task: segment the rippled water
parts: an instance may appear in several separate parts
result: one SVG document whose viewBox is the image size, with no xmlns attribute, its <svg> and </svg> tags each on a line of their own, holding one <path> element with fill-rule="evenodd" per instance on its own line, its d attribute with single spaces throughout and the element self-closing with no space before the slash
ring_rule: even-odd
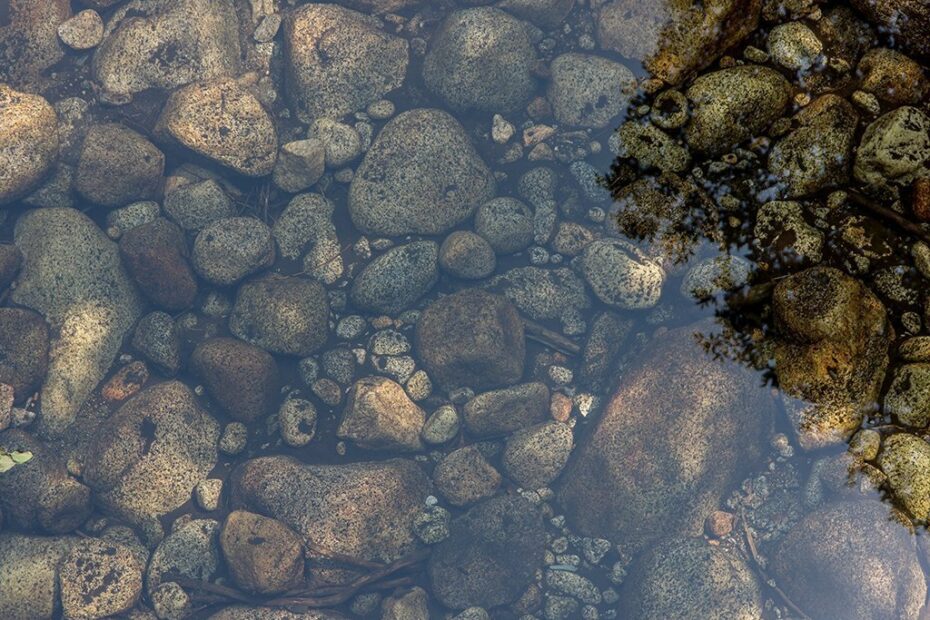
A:
<svg viewBox="0 0 930 620">
<path fill-rule="evenodd" d="M 96 617 L 157 618 L 925 618 L 927 597 L 925 524 L 930 510 L 930 350 L 926 335 L 926 281 L 930 274 L 930 128 L 924 60 L 930 56 L 930 12 L 919 3 L 720 0 L 714 2 L 353 0 L 326 6 L 282 0 L 88 1 L 102 20 L 60 0 L 0 1 L 0 86 L 0 139 L 1 250 L 0 395 L 0 542 L 0 615 L 6 618 Z"/>
</svg>

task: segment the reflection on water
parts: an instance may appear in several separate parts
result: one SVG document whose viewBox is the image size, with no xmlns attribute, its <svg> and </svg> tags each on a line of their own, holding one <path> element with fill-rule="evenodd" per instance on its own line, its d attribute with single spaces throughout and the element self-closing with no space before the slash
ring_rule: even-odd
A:
<svg viewBox="0 0 930 620">
<path fill-rule="evenodd" d="M 330 4 L 269 0 L 88 0 L 86 12 L 59 0 L 0 1 L 0 199 L 4 207 L 0 263 L 0 617 L 314 618 L 923 618 L 927 612 L 925 523 L 930 513 L 930 364 L 925 287 L 930 274 L 930 134 L 925 67 L 930 14 L 916 3 L 785 0 L 508 0 L 492 1 L 347 0 Z"/>
</svg>

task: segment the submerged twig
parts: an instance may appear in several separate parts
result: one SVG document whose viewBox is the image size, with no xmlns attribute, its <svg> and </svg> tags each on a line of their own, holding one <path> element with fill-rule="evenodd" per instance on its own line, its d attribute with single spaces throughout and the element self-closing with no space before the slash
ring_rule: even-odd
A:
<svg viewBox="0 0 930 620">
<path fill-rule="evenodd" d="M 921 226 L 909 220 L 900 214 L 890 209 L 879 204 L 870 198 L 858 192 L 850 190 L 846 192 L 855 203 L 869 211 L 873 214 L 891 222 L 930 245 L 930 233 L 926 232 Z"/>
<path fill-rule="evenodd" d="M 581 351 L 581 347 L 570 339 L 531 320 L 523 318 L 524 327 L 527 338 L 529 338 L 567 355 L 578 355 Z"/>
</svg>

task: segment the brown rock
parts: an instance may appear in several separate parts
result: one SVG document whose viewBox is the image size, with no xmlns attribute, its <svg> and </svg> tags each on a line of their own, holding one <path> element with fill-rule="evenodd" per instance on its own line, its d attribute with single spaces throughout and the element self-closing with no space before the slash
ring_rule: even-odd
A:
<svg viewBox="0 0 930 620">
<path fill-rule="evenodd" d="M 12 385 L 17 402 L 22 402 L 38 389 L 46 375 L 49 357 L 49 329 L 44 319 L 38 314 L 29 310 L 14 308 L 0 308 L 0 383 Z"/>
<path fill-rule="evenodd" d="M 450 503 L 456 506 L 465 506 L 494 495 L 501 482 L 501 476 L 475 446 L 468 446 L 454 451 L 447 455 L 435 468 L 433 478 L 437 488 Z"/>
<path fill-rule="evenodd" d="M 351 440 L 361 447 L 377 450 L 417 451 L 423 448 L 420 436 L 426 417 L 425 412 L 411 400 L 401 385 L 385 377 L 372 376 L 361 379 L 351 387 L 337 433 L 338 437 Z"/>
<path fill-rule="evenodd" d="M 296 588 L 303 583 L 304 571 L 304 552 L 302 540 L 296 533 L 279 521 L 250 512 L 238 510 L 229 514 L 220 533 L 219 542 L 233 579 L 242 589 L 261 594 L 273 594 Z"/>
<path fill-rule="evenodd" d="M 144 362 L 136 360 L 120 368 L 106 383 L 102 389 L 101 394 L 107 400 L 113 402 L 120 402 L 129 398 L 138 392 L 147 381 L 149 377 L 148 368 Z"/>
<path fill-rule="evenodd" d="M 653 76 L 672 84 L 681 83 L 688 75 L 711 64 L 724 52 L 738 43 L 757 28 L 761 11 L 762 0 L 716 0 L 704 3 L 695 3 L 688 0 L 657 0 L 651 3 L 638 0 L 614 0 L 603 5 L 597 13 L 597 37 L 601 47 L 615 51 L 628 58 L 641 61 Z"/>
<path fill-rule="evenodd" d="M 197 280 L 188 260 L 189 252 L 183 233 L 177 225 L 163 218 L 159 218 L 154 221 L 127 231 L 119 241 L 120 254 L 127 269 L 142 291 L 153 303 L 170 310 L 178 310 L 186 308 L 192 304 L 197 293 Z"/>
<path fill-rule="evenodd" d="M 728 535 L 732 531 L 736 521 L 736 516 L 732 513 L 720 510 L 715 510 L 708 515 L 705 524 L 705 529 L 708 534 L 717 538 L 721 538 Z"/>
<path fill-rule="evenodd" d="M 236 420 L 248 423 L 264 417 L 273 411 L 278 395 L 279 380 L 277 363 L 271 355 L 258 347 L 233 338 L 217 337 L 206 341 L 197 346 L 191 357 L 191 368 L 201 378 L 210 394 L 227 413 Z"/>
<path fill-rule="evenodd" d="M 544 383 L 534 382 L 479 394 L 465 404 L 463 412 L 466 426 L 470 433 L 480 436 L 504 435 L 545 420 L 550 401 L 550 391 Z"/>
<path fill-rule="evenodd" d="M 481 390 L 516 383 L 523 374 L 525 351 L 524 330 L 522 321 L 515 307 L 502 297 L 478 289 L 468 289 L 440 299 L 428 306 L 417 323 L 415 335 L 416 348 L 431 378 L 444 389 L 466 386 Z"/>
<path fill-rule="evenodd" d="M 125 612 L 134 607 L 141 594 L 144 565 L 130 547 L 101 540 L 85 539 L 72 548 L 62 561 L 59 571 L 62 606 L 66 618 L 78 620 L 104 618 Z"/>
<path fill-rule="evenodd" d="M 58 40 L 57 26 L 71 16 L 70 0 L 9 0 L 3 4 L 6 10 L 5 18 L 0 21 L 0 82 L 10 83 L 16 87 L 24 86 L 38 79 L 42 72 L 61 60 L 64 56 L 65 49 Z"/>
<path fill-rule="evenodd" d="M 903 105 L 916 105 L 922 100 L 930 87 L 921 65 L 907 56 L 895 50 L 884 48 L 875 48 L 868 51 L 859 62 L 858 69 L 862 76 L 860 89 L 873 94 L 880 99 L 896 106 Z"/>
<path fill-rule="evenodd" d="M 912 185 L 912 210 L 914 214 L 920 221 L 925 222 L 930 221 L 930 178 L 923 177 L 915 179 Z"/>
<path fill-rule="evenodd" d="M 94 126 L 87 132 L 80 155 L 75 182 L 76 189 L 85 198 L 91 202 L 110 207 L 118 207 L 136 201 L 158 198 L 162 191 L 165 158 L 164 154 L 142 135 L 120 124 L 113 123 Z"/>
<path fill-rule="evenodd" d="M 0 82 L 0 205 L 20 198 L 34 188 L 45 176 L 58 156 L 59 143 L 56 112 L 46 100 L 39 96 L 16 91 Z M 2 41 L 0 37 L 0 58 L 3 54 Z M 19 63 L 18 58 L 13 64 Z"/>
<path fill-rule="evenodd" d="M 925 58 L 930 58 L 930 6 L 922 0 L 852 0 L 851 5 L 863 14 L 868 19 L 885 32 L 893 36 L 894 40 L 918 56 Z"/>
<path fill-rule="evenodd" d="M 694 341 L 695 331 L 711 336 L 714 324 L 707 322 L 671 330 L 651 343 L 638 368 L 627 371 L 606 407 L 596 429 L 578 447 L 576 456 L 563 474 L 559 499 L 571 524 L 585 535 L 604 537 L 622 545 L 623 551 L 634 554 L 667 535 L 698 535 L 708 512 L 718 506 L 722 497 L 737 481 L 739 468 L 754 462 L 761 453 L 765 430 L 771 423 L 774 408 L 767 390 L 759 386 L 758 378 L 739 363 L 716 360 Z"/>
</svg>

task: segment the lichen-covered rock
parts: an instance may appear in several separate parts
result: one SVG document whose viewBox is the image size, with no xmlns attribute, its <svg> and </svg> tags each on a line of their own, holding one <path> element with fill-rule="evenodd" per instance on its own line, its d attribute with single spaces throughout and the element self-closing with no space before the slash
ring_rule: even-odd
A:
<svg viewBox="0 0 930 620">
<path fill-rule="evenodd" d="M 144 565 L 128 546 L 101 540 L 86 539 L 75 545 L 63 559 L 59 569 L 62 608 L 65 617 L 77 619 L 92 619 L 108 617 L 128 611 L 134 607 L 141 596 Z"/>
<path fill-rule="evenodd" d="M 433 473 L 433 479 L 438 491 L 454 506 L 465 506 L 494 495 L 501 483 L 501 477 L 497 470 L 488 462 L 476 446 L 472 445 L 455 450 L 447 455 L 436 466 Z"/>
<path fill-rule="evenodd" d="M 636 80 L 634 74 L 625 66 L 608 58 L 571 52 L 559 56 L 552 61 L 550 68 L 551 76 L 547 94 L 556 119 L 561 123 L 589 128 L 604 128 L 625 109 L 636 90 Z"/>
<path fill-rule="evenodd" d="M 116 10 L 107 25 L 105 39 L 95 52 L 93 63 L 94 78 L 101 86 L 107 98 L 115 102 L 126 102 L 135 94 L 151 88 L 173 89 L 198 80 L 208 80 L 238 74 L 240 61 L 239 23 L 235 8 L 224 0 L 132 0 Z"/>
<path fill-rule="evenodd" d="M 675 329 L 656 339 L 641 358 L 639 366 L 626 372 L 593 433 L 576 449 L 577 456 L 562 475 L 559 498 L 570 524 L 583 534 L 611 539 L 632 555 L 665 536 L 700 534 L 707 512 L 718 505 L 723 495 L 738 478 L 737 464 L 751 463 L 761 452 L 765 430 L 771 423 L 774 406 L 766 389 L 759 387 L 757 377 L 738 363 L 715 359 L 695 341 L 695 332 L 711 339 L 715 326 L 708 322 Z"/>
<path fill-rule="evenodd" d="M 911 106 L 903 106 L 884 114 L 869 125 L 861 137 L 853 169 L 856 180 L 878 188 L 893 185 L 907 185 L 916 177 L 926 175 L 926 163 L 930 157 L 930 118 L 919 109 Z"/>
<path fill-rule="evenodd" d="M 277 363 L 268 352 L 254 345 L 233 338 L 217 337 L 206 341 L 197 346 L 191 355 L 190 367 L 203 381 L 210 394 L 232 418 L 245 422 L 252 422 L 271 413 L 278 395 L 279 377 Z"/>
<path fill-rule="evenodd" d="M 468 289 L 434 301 L 423 313 L 416 325 L 415 346 L 431 379 L 445 389 L 464 386 L 480 389 L 491 388 L 516 383 L 523 374 L 525 347 L 523 324 L 515 308 L 503 298 L 481 290 Z"/>
<path fill-rule="evenodd" d="M 645 3 L 638 0 L 614 0 L 601 5 L 597 12 L 597 37 L 601 47 L 615 51 L 628 58 L 643 62 L 644 67 L 654 76 L 672 84 L 678 84 L 692 73 L 711 64 L 728 49 L 735 45 L 757 28 L 763 0 L 716 0 L 706 3 L 695 3 L 685 0 L 665 0 Z"/>
<path fill-rule="evenodd" d="M 894 370 L 890 383 L 883 399 L 884 413 L 895 416 L 902 424 L 918 428 L 924 428 L 930 425 L 930 364 L 922 362 L 904 364 Z M 905 348 L 906 343 L 902 343 L 897 357 L 907 357 L 901 355 L 901 349 Z M 911 352 L 905 349 L 905 353 Z"/>
<path fill-rule="evenodd" d="M 637 560 L 624 582 L 620 605 L 622 616 L 634 620 L 661 620 L 674 617 L 698 617 L 709 620 L 754 620 L 763 616 L 761 585 L 751 568 L 741 556 L 724 546 L 713 546 L 698 538 L 674 539 L 659 544 Z"/>
<path fill-rule="evenodd" d="M 0 84 L 0 205 L 20 198 L 36 187 L 45 176 L 58 157 L 59 139 L 57 128 L 58 120 L 54 108 L 42 97 L 17 91 L 4 84 Z"/>
<path fill-rule="evenodd" d="M 286 58 L 285 73 L 287 93 L 300 118 L 308 123 L 319 117 L 340 118 L 351 112 L 361 110 L 403 84 L 410 56 L 406 40 L 383 32 L 379 19 L 333 4 L 307 4 L 289 12 L 284 22 L 284 37 Z"/>
<path fill-rule="evenodd" d="M 516 601 L 532 581 L 535 571 L 542 565 L 546 539 L 541 513 L 530 502 L 518 496 L 504 496 L 486 500 L 451 522 L 450 537 L 435 546 L 429 560 L 428 571 L 433 594 L 447 607 L 458 610 L 474 606 L 489 608 Z"/>
<path fill-rule="evenodd" d="M 189 253 L 187 243 L 183 233 L 177 225 L 163 218 L 158 218 L 151 222 L 131 229 L 122 236 L 119 243 L 120 254 L 126 267 L 145 295 L 153 303 L 169 310 L 179 310 L 189 307 L 193 302 L 198 290 L 197 280 L 188 260 Z"/>
<path fill-rule="evenodd" d="M 353 178 L 349 194 L 349 212 L 355 226 L 365 233 L 396 236 L 414 233 L 435 235 L 443 233 L 471 216 L 479 205 L 493 197 L 496 185 L 493 175 L 479 156 L 461 125 L 451 115 L 436 109 L 415 109 L 398 115 L 386 125 L 371 146 Z"/>
<path fill-rule="evenodd" d="M 324 287 L 318 282 L 303 278 L 288 276 L 268 275 L 242 284 L 239 288 L 229 322 L 230 331 L 238 338 L 272 352 L 292 355 L 307 356 L 318 350 L 327 340 L 329 333 L 329 301 Z"/>
<path fill-rule="evenodd" d="M 248 591 L 263 594 L 272 594 L 297 588 L 303 583 L 304 567 L 303 541 L 295 532 L 279 521 L 246 511 L 237 510 L 228 514 L 218 539 L 227 565 L 235 582 Z"/>
<path fill-rule="evenodd" d="M 859 428 L 863 415 L 877 402 L 888 362 L 888 348 L 893 336 L 884 307 L 871 291 L 858 281 L 833 268 L 815 267 L 779 281 L 773 295 L 776 328 L 780 336 L 774 345 L 775 370 L 790 419 L 797 433 L 800 445 L 808 450 L 843 442 Z"/>
<path fill-rule="evenodd" d="M 124 337 L 139 316 L 141 308 L 140 300 L 121 263 L 117 248 L 88 216 L 74 209 L 62 208 L 45 208 L 28 212 L 19 218 L 14 231 L 14 241 L 24 256 L 23 267 L 12 295 L 13 302 L 38 310 L 58 333 L 51 347 L 49 370 L 41 392 L 42 409 L 38 419 L 40 433 L 55 435 L 63 433 L 72 422 L 80 406 L 105 375 L 117 353 Z"/>
<path fill-rule="evenodd" d="M 797 128 L 776 144 L 770 153 L 768 165 L 771 172 L 784 187 L 784 194 L 789 197 L 806 196 L 828 188 L 836 187 L 848 182 L 854 137 L 859 117 L 852 105 L 841 97 L 831 94 L 827 94 L 815 100 L 799 112 L 794 119 Z"/>
<path fill-rule="evenodd" d="M 906 618 L 916 620 L 919 616 L 926 597 L 927 587 L 917 554 L 916 538 L 911 531 L 891 514 L 889 506 L 877 501 L 868 500 L 833 503 L 808 514 L 787 534 L 771 557 L 773 576 L 792 601 L 814 618 L 845 618 L 853 620 Z"/>
<path fill-rule="evenodd" d="M 152 517 L 162 516 L 176 509 L 189 500 L 196 484 L 205 478 L 216 464 L 219 426 L 215 419 L 202 409 L 190 389 L 180 382 L 170 381 L 150 386 L 128 401 L 102 425 L 85 457 L 83 478 L 95 492 L 95 498 L 100 506 L 132 523 L 139 524 Z"/>
<path fill-rule="evenodd" d="M 216 81 L 195 83 L 174 92 L 166 103 L 156 126 L 156 133 L 172 139 L 196 153 L 219 163 L 245 176 L 258 177 L 270 174 L 274 167 L 278 150 L 277 133 L 273 120 L 255 96 L 231 78 Z"/>
<path fill-rule="evenodd" d="M 75 188 L 85 198 L 91 202 L 108 207 L 119 207 L 133 202 L 158 198 L 162 191 L 165 155 L 142 135 L 118 123 L 108 123 L 93 126 L 88 130 L 82 146 L 75 179 Z"/>
<path fill-rule="evenodd" d="M 80 539 L 73 537 L 35 537 L 3 532 L 0 536 L 0 616 L 17 620 L 52 619 L 59 610 L 58 567 L 62 559 Z"/>
<path fill-rule="evenodd" d="M 423 65 L 423 80 L 431 91 L 443 99 L 451 108 L 461 111 L 507 112 L 515 110 L 528 100 L 534 87 L 532 70 L 536 55 L 526 24 L 499 9 L 488 7 L 477 7 L 457 11 L 448 16 L 434 36 Z"/>
<path fill-rule="evenodd" d="M 432 241 L 416 241 L 411 243 L 392 248 L 365 266 L 355 279 L 350 290 L 350 297 L 355 305 L 362 310 L 394 316 L 412 305 L 438 282 L 438 245 Z"/>
<path fill-rule="evenodd" d="M 759 134 L 781 115 L 789 101 L 791 90 L 789 82 L 779 73 L 771 68 L 755 65 L 745 65 L 720 70 L 699 76 L 685 93 L 693 107 L 691 120 L 685 132 L 688 145 L 694 150 L 709 155 L 720 155 L 746 140 Z"/>
<path fill-rule="evenodd" d="M 351 440 L 362 447 L 377 450 L 413 451 L 422 450 L 420 434 L 426 419 L 425 412 L 410 399 L 401 385 L 385 377 L 371 376 L 357 381 L 350 389 L 337 433 L 340 438 Z"/>
<path fill-rule="evenodd" d="M 879 467 L 888 479 L 888 485 L 896 501 L 917 521 L 925 522 L 930 514 L 930 464 L 930 444 L 919 437 L 905 433 L 898 433 L 884 439 L 877 463 Z"/>
<path fill-rule="evenodd" d="M 333 465 L 306 465 L 285 456 L 273 456 L 249 460 L 235 470 L 232 477 L 233 506 L 259 512 L 283 522 L 319 549 L 373 561 L 388 562 L 396 560 L 415 549 L 417 545 L 412 529 L 413 521 L 431 490 L 430 480 L 413 461 L 401 459 Z M 317 554 L 311 554 L 311 570 L 325 570 L 325 565 Z"/>
<path fill-rule="evenodd" d="M 581 258 L 580 266 L 587 282 L 599 299 L 609 305 L 624 309 L 642 309 L 651 307 L 658 303 L 665 280 L 665 272 L 659 263 L 649 258 L 632 244 L 621 239 L 594 241 L 586 246 Z"/>
</svg>

